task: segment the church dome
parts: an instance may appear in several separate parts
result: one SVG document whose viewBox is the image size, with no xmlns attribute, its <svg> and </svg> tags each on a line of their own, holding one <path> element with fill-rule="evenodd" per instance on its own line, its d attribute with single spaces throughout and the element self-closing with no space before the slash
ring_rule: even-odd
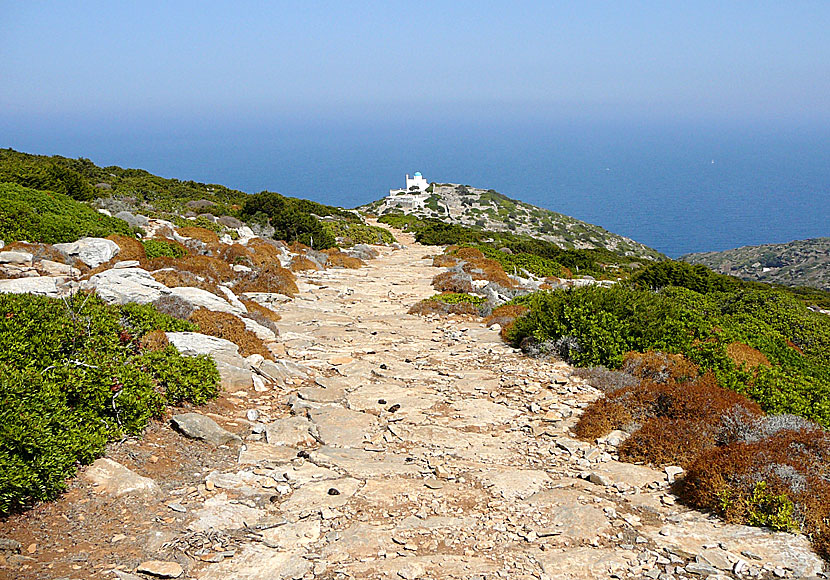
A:
<svg viewBox="0 0 830 580">
<path fill-rule="evenodd" d="M 419 172 L 415 172 L 414 175 L 414 177 L 422 177 L 422 174 Z"/>
</svg>

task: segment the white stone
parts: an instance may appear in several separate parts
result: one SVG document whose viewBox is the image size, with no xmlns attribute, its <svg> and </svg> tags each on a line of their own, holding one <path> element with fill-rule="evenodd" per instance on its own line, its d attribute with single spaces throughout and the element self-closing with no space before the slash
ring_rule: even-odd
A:
<svg viewBox="0 0 830 580">
<path fill-rule="evenodd" d="M 30 253 L 21 251 L 12 251 L 4 251 L 0 252 L 0 264 L 31 265 L 34 256 Z"/>
<path fill-rule="evenodd" d="M 238 315 L 247 312 L 235 307 L 226 300 L 206 290 L 199 288 L 187 286 L 170 288 L 171 293 L 189 303 L 195 308 L 204 308 L 208 310 Z"/>
<path fill-rule="evenodd" d="M 170 293 L 170 289 L 153 278 L 149 272 L 140 268 L 121 268 L 107 270 L 94 275 L 87 281 L 82 283 L 82 287 L 96 290 L 97 294 L 106 302 L 117 304 L 135 303 L 142 304 L 148 304 L 158 299 L 163 295 Z"/>
<path fill-rule="evenodd" d="M 13 279 L 0 279 L 0 293 L 21 294 L 29 294 L 45 296 L 57 298 L 69 294 L 69 289 L 65 286 L 66 278 L 62 277 L 47 277 L 32 277 Z"/>
<path fill-rule="evenodd" d="M 141 476 L 119 463 L 106 458 L 99 458 L 83 474 L 84 478 L 97 486 L 99 491 L 117 496 L 128 494 L 156 494 L 159 490 L 158 486 L 152 479 Z"/>
<path fill-rule="evenodd" d="M 53 247 L 70 256 L 76 257 L 90 267 L 94 268 L 111 259 L 120 252 L 120 248 L 114 241 L 103 238 L 91 238 L 87 237 L 71 243 L 55 244 Z"/>
</svg>

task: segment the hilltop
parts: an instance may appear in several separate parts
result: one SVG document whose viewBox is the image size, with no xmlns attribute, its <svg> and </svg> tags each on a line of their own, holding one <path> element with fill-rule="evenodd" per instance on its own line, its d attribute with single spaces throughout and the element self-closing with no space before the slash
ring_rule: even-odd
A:
<svg viewBox="0 0 830 580">
<path fill-rule="evenodd" d="M 756 246 L 747 246 L 719 252 L 710 252 L 694 253 L 683 255 L 678 259 L 694 264 L 702 264 L 717 272 L 748 280 L 788 286 L 808 286 L 830 291 L 830 237 L 823 237 L 778 244 L 767 244 Z"/>
<path fill-rule="evenodd" d="M 599 226 L 587 223 L 565 215 L 510 198 L 491 189 L 486 190 L 465 185 L 446 183 L 432 183 L 422 192 L 392 195 L 358 208 L 380 216 L 402 213 L 422 218 L 430 218 L 485 231 L 506 232 L 550 242 L 564 249 L 604 249 L 631 258 L 651 261 L 665 259 L 659 252 L 633 240 L 610 232 Z"/>
</svg>

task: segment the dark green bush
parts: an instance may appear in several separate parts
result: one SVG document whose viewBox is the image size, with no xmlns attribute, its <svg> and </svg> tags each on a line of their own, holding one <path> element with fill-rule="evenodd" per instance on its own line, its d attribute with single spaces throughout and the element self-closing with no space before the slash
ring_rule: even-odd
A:
<svg viewBox="0 0 830 580">
<path fill-rule="evenodd" d="M 731 291 L 703 294 L 685 288 L 667 287 L 659 292 L 617 285 L 609 289 L 591 287 L 535 294 L 516 300 L 530 308 L 530 312 L 516 320 L 509 336 L 513 343 L 560 354 L 580 366 L 604 366 L 617 369 L 627 351 L 645 352 L 651 350 L 683 354 L 704 370 L 714 371 L 720 385 L 745 394 L 760 404 L 766 412 L 797 414 L 830 426 L 830 318 L 811 312 L 799 301 L 788 294 L 770 289 L 758 290 L 739 287 Z M 751 368 L 729 356 L 729 346 L 736 343 L 755 349 L 768 358 L 769 364 Z"/>
<path fill-rule="evenodd" d="M 391 244 L 396 241 L 393 235 L 387 230 L 380 227 L 347 221 L 339 220 L 327 221 L 322 222 L 322 226 L 329 234 L 335 238 L 343 238 L 349 240 L 349 245 L 360 244 Z"/>
<path fill-rule="evenodd" d="M 446 304 L 450 304 L 467 303 L 475 305 L 482 305 L 487 301 L 485 297 L 472 295 L 465 293 L 444 292 L 446 293 L 436 294 L 426 300 L 442 302 Z"/>
<path fill-rule="evenodd" d="M 74 472 L 78 464 L 87 463 L 101 453 L 107 440 L 125 434 L 138 434 L 151 418 L 160 416 L 166 403 L 202 403 L 216 395 L 219 376 L 212 360 L 206 357 L 186 358 L 171 346 L 159 351 L 141 352 L 138 339 L 149 331 L 193 330 L 193 325 L 157 312 L 150 306 L 108 306 L 94 295 L 78 294 L 65 301 L 29 295 L 0 295 L 0 452 L 0 514 L 40 501 L 54 498 L 64 487 L 66 478 Z"/>
<path fill-rule="evenodd" d="M 270 225 L 275 229 L 274 238 L 290 242 L 298 241 L 316 249 L 327 249 L 336 245 L 334 235 L 325 229 L 315 215 L 316 211 L 331 213 L 335 211 L 350 215 L 352 219 L 359 219 L 353 214 L 311 202 L 285 197 L 275 192 L 263 192 L 246 198 L 240 214 L 244 219 L 252 219 L 256 220 L 259 215 L 267 218 Z"/>
<path fill-rule="evenodd" d="M 0 183 L 0 238 L 7 243 L 20 240 L 53 244 L 74 241 L 82 237 L 105 237 L 111 234 L 133 235 L 131 227 L 124 221 L 101 214 L 84 204 L 76 201 L 65 195 L 30 189 L 12 183 Z"/>
<path fill-rule="evenodd" d="M 151 239 L 141 241 L 146 253 L 147 259 L 151 259 L 161 257 L 167 257 L 176 258 L 181 257 L 187 254 L 187 251 L 179 245 L 165 240 Z"/>
</svg>

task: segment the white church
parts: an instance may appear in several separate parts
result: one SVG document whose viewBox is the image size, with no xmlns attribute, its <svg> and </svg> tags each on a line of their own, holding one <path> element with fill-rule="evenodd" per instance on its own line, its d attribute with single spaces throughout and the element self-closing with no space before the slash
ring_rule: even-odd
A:
<svg viewBox="0 0 830 580">
<path fill-rule="evenodd" d="M 390 189 L 390 196 L 394 196 L 404 194 L 414 194 L 425 193 L 429 185 L 427 181 L 420 172 L 416 172 L 411 178 L 407 173 L 405 179 L 406 187 L 403 189 Z"/>
</svg>

